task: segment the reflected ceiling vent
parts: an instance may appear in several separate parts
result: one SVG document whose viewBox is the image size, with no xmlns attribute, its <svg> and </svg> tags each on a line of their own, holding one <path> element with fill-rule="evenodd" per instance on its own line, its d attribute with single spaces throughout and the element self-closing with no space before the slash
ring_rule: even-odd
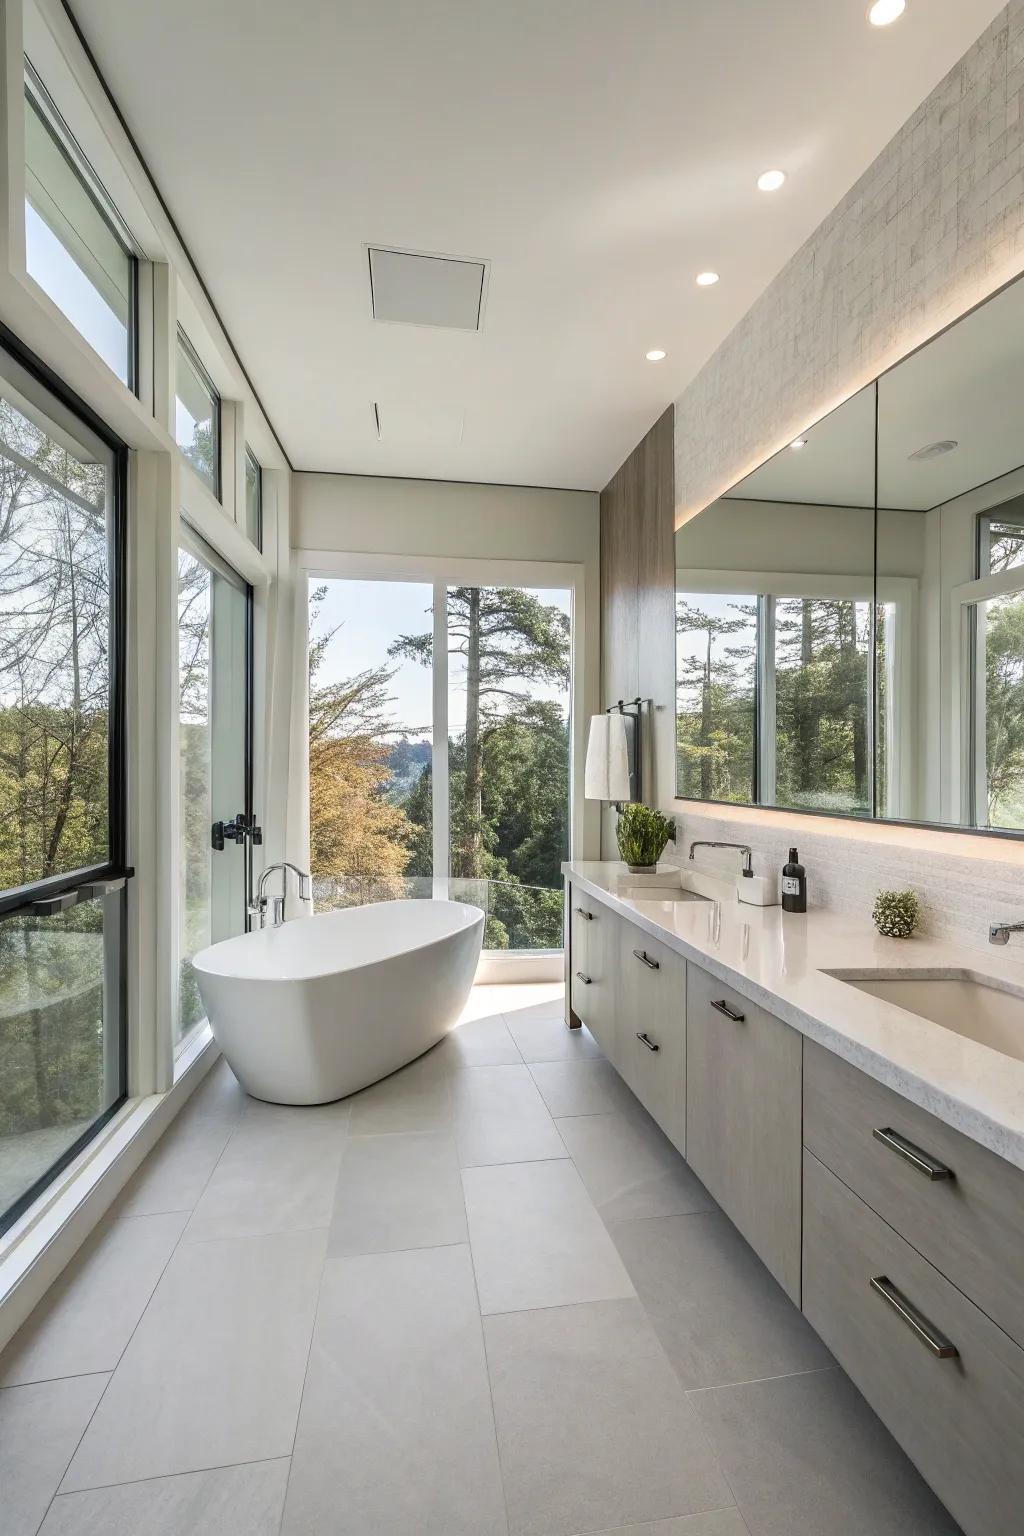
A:
<svg viewBox="0 0 1024 1536">
<path fill-rule="evenodd" d="M 480 329 L 487 271 L 486 262 L 370 246 L 368 252 L 372 315 L 378 321 L 476 331 Z"/>
<path fill-rule="evenodd" d="M 920 448 L 908 456 L 909 462 L 925 462 L 953 451 L 959 446 L 957 440 L 940 440 Z"/>
</svg>

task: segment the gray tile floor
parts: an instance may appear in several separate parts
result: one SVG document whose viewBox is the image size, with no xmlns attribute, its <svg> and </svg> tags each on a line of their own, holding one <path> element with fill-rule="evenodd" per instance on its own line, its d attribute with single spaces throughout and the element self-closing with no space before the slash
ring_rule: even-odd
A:
<svg viewBox="0 0 1024 1536">
<path fill-rule="evenodd" d="M 948 1536 L 957 1530 L 805 1323 L 607 1064 L 590 1036 L 565 1031 L 557 986 L 475 988 L 458 1031 L 420 1061 L 344 1104 L 294 1111 L 248 1101 L 223 1062 L 207 1078 L 97 1231 L 0 1359 L 0 1521 L 5 1536 L 595 1536 Z"/>
</svg>

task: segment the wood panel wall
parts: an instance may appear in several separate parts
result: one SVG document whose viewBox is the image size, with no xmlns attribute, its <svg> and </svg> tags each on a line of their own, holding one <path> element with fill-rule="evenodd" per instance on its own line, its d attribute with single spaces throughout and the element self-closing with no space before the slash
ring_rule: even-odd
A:
<svg viewBox="0 0 1024 1536">
<path fill-rule="evenodd" d="M 674 583 L 674 407 L 670 406 L 629 456 L 601 494 L 601 666 L 603 706 L 639 695 L 653 699 L 644 744 L 644 801 L 667 809 L 673 797 L 675 652 Z M 614 812 L 607 812 L 602 823 L 602 856 L 616 857 Z"/>
</svg>

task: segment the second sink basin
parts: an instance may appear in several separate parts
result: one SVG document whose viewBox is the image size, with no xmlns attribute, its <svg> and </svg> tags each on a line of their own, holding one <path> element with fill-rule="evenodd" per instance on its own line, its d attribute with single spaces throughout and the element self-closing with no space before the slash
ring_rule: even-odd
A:
<svg viewBox="0 0 1024 1536">
<path fill-rule="evenodd" d="M 926 971 L 905 974 L 898 977 L 866 971 L 829 973 L 862 991 L 925 1018 L 966 1038 L 973 1040 L 1024 1062 L 1024 998 L 1005 988 L 993 979 L 982 979 L 967 971 L 938 976 Z"/>
</svg>

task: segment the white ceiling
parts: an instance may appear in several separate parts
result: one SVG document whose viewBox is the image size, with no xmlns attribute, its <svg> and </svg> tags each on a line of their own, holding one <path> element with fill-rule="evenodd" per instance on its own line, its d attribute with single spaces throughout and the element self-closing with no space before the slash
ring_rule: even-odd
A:
<svg viewBox="0 0 1024 1536">
<path fill-rule="evenodd" d="M 782 266 L 1001 7 L 1000 0 L 913 0 L 893 28 L 869 28 L 866 0 L 288 0 L 72 0 L 72 7 L 193 254 L 280 436 L 297 468 L 599 488 Z M 488 262 L 487 294 L 480 333 L 373 322 L 366 245 L 371 243 Z M 790 174 L 781 193 L 758 193 L 757 173 L 779 165 Z M 718 287 L 697 290 L 693 276 L 708 267 L 722 273 Z M 461 422 L 461 432 L 432 432 L 421 417 Z M 669 352 L 664 363 L 647 364 L 643 352 L 658 345 Z"/>
</svg>

